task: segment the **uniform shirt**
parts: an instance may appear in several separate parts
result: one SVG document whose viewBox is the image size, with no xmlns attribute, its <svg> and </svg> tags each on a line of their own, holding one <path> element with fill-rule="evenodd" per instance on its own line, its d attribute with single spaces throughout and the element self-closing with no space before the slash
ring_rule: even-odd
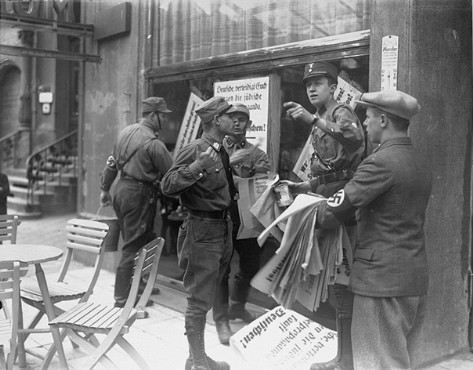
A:
<svg viewBox="0 0 473 370">
<path fill-rule="evenodd" d="M 428 269 L 423 230 L 426 209 L 431 191 L 431 174 L 414 149 L 408 137 L 386 140 L 367 158 L 359 166 L 352 180 L 341 190 L 320 205 L 317 214 L 317 225 L 324 228 L 333 227 L 346 219 L 356 208 L 357 228 L 357 240 L 354 250 L 354 259 L 350 279 L 351 290 L 356 294 L 375 297 L 389 297 L 414 296 L 426 294 L 428 286 Z"/>
<path fill-rule="evenodd" d="M 219 211 L 227 209 L 231 200 L 229 187 L 220 152 L 216 164 L 205 170 L 200 166 L 197 160 L 200 153 L 205 152 L 211 145 L 215 150 L 220 151 L 221 144 L 204 132 L 201 138 L 195 140 L 183 147 L 179 152 L 172 166 L 163 178 L 161 184 L 163 194 L 167 196 L 180 196 L 182 206 L 186 207 L 190 210 L 207 211 Z"/>
<path fill-rule="evenodd" d="M 245 140 L 237 144 L 232 141 L 231 138 L 226 137 L 223 141 L 224 146 L 228 154 L 229 154 L 232 170 L 234 174 L 240 177 L 247 177 L 243 172 L 245 168 L 247 173 L 249 172 L 251 176 L 257 173 L 267 173 L 270 169 L 267 154 L 261 149 L 257 147 Z M 232 161 L 232 155 L 241 150 L 245 150 L 245 155 L 238 159 L 237 163 L 233 164 Z"/>
<path fill-rule="evenodd" d="M 107 164 L 102 175 L 102 190 L 108 191 L 120 170 L 125 174 L 139 181 L 154 183 L 160 180 L 161 176 L 167 172 L 172 163 L 172 159 L 164 143 L 157 138 L 153 128 L 152 124 L 148 119 L 144 118 L 140 123 L 132 124 L 121 131 L 115 143 L 112 154 L 107 161 Z M 128 162 L 125 161 L 133 154 Z M 134 155 L 133 152 L 139 147 Z"/>
<path fill-rule="evenodd" d="M 327 104 L 321 107 L 318 111 L 319 116 L 325 120 L 327 124 L 327 128 L 323 130 L 314 125 L 311 133 L 313 148 L 318 155 L 314 154 L 311 160 L 311 172 L 312 176 L 322 175 L 327 173 L 345 170 L 350 170 L 354 171 L 360 163 L 364 152 L 365 144 L 364 135 L 362 126 L 353 110 L 348 105 L 336 102 L 333 98 Z"/>
</svg>

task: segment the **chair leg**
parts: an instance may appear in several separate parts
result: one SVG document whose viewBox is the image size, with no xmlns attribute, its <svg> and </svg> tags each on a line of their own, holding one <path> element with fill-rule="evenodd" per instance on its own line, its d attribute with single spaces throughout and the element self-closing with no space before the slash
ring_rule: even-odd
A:
<svg viewBox="0 0 473 370">
<path fill-rule="evenodd" d="M 119 336 L 118 338 L 117 336 L 117 343 L 138 365 L 140 369 L 145 370 L 150 370 L 149 366 L 143 358 L 137 351 L 123 336 Z"/>
<path fill-rule="evenodd" d="M 92 364 L 90 368 L 93 368 L 101 359 L 113 346 L 116 342 L 118 337 L 120 337 L 120 330 L 123 328 L 115 326 L 107 335 L 95 352 L 91 355 L 92 360 L 91 364 Z"/>
<path fill-rule="evenodd" d="M 5 356 L 4 347 L 0 345 L 0 368 L 2 369 L 6 369 L 6 361 Z M 10 354 L 11 356 L 11 353 Z"/>
<path fill-rule="evenodd" d="M 43 363 L 43 367 L 47 369 L 49 366 L 56 351 L 56 347 L 54 342 L 53 342 L 50 347 L 44 359 Z M 62 330 L 64 331 L 60 332 L 60 340 L 63 341 L 67 333 L 66 334 L 66 330 Z"/>
<path fill-rule="evenodd" d="M 28 329 L 34 329 L 39 322 L 42 318 L 44 316 L 45 312 L 40 310 L 30 323 L 28 326 Z M 25 342 L 31 333 L 24 333 L 24 340 Z"/>
</svg>

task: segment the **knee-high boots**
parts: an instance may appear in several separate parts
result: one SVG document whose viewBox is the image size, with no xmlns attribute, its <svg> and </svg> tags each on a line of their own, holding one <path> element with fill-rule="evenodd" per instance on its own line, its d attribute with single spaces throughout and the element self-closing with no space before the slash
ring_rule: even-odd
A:
<svg viewBox="0 0 473 370">
<path fill-rule="evenodd" d="M 185 316 L 185 326 L 187 339 L 189 344 L 190 356 L 186 361 L 185 370 L 229 370 L 230 366 L 225 362 L 216 362 L 206 355 L 205 350 L 204 333 L 206 321 L 206 317 L 189 317 Z"/>
</svg>

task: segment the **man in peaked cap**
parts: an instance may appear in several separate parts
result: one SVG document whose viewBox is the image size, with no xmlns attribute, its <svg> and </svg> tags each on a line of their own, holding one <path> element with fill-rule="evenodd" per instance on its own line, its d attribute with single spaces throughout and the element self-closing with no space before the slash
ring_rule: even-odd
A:
<svg viewBox="0 0 473 370">
<path fill-rule="evenodd" d="M 186 370 L 225 370 L 230 368 L 226 362 L 217 362 L 208 357 L 205 352 L 204 333 L 206 322 L 206 315 L 213 305 L 216 289 L 220 284 L 232 256 L 232 222 L 228 210 L 231 200 L 236 198 L 236 189 L 233 180 L 228 155 L 222 144 L 224 137 L 232 133 L 233 121 L 228 111 L 231 107 L 223 97 L 216 96 L 202 103 L 195 111 L 201 119 L 203 130 L 202 136 L 183 147 L 178 153 L 174 163 L 162 180 L 162 193 L 167 196 L 179 196 L 182 206 L 188 208 L 188 216 L 180 228 L 177 245 L 178 262 L 180 267 L 184 269 L 183 284 L 189 294 L 185 316 L 185 328 L 191 356 L 186 361 Z"/>
<path fill-rule="evenodd" d="M 294 119 L 312 126 L 311 136 L 314 152 L 311 159 L 311 180 L 297 183 L 286 181 L 292 193 L 298 194 L 310 191 L 327 197 L 331 196 L 343 187 L 349 180 L 360 163 L 364 154 L 365 144 L 364 132 L 361 123 L 353 110 L 349 105 L 337 102 L 334 97 L 338 82 L 338 69 L 330 63 L 316 61 L 305 66 L 303 80 L 309 100 L 316 109 L 315 115 L 299 104 L 294 102 L 288 102 L 284 104 L 288 115 Z M 346 282 L 337 282 L 329 287 L 329 303 L 335 308 L 336 314 L 335 320 L 337 331 L 338 348 L 337 357 L 332 361 L 322 364 L 314 364 L 312 369 L 330 369 L 336 366 L 346 369 L 351 369 L 353 365 L 351 338 L 351 319 L 353 296 L 347 289 Z M 353 220 L 346 224 L 349 237 L 353 241 L 355 229 Z M 312 317 L 316 321 L 318 313 L 314 313 Z M 349 265 L 352 261 L 345 260 L 344 264 Z M 352 255 L 348 251 L 345 255 Z"/>
<path fill-rule="evenodd" d="M 341 190 L 320 205 L 317 214 L 317 227 L 332 228 L 351 218 L 355 211 L 358 222 L 357 227 L 357 238 L 349 286 L 354 295 L 352 331 L 354 364 L 355 369 L 412 369 L 412 353 L 419 338 L 420 328 L 424 317 L 426 296 L 428 285 L 428 270 L 423 227 L 431 189 L 431 174 L 427 164 L 413 146 L 408 131 L 410 120 L 421 110 L 417 100 L 404 92 L 391 90 L 363 94 L 358 103 L 367 107 L 365 124 L 370 141 L 380 146 L 360 164 L 353 177 Z"/>
<path fill-rule="evenodd" d="M 117 268 L 114 294 L 116 307 L 123 307 L 126 301 L 131 287 L 130 280 L 132 276 L 135 253 L 143 246 L 154 238 L 153 227 L 156 211 L 156 204 L 160 180 L 170 167 L 172 163 L 172 159 L 164 143 L 157 138 L 158 132 L 167 121 L 167 114 L 171 112 L 167 107 L 165 100 L 160 97 L 150 97 L 142 101 L 142 118 L 140 122 L 128 126 L 121 131 L 115 143 L 112 154 L 108 159 L 105 167 L 102 173 L 100 202 L 103 207 L 112 204 L 110 189 L 119 172 L 121 173 L 120 178 L 116 186 L 113 201 L 113 207 L 116 213 L 123 239 L 122 255 Z M 159 294 L 159 289 L 155 288 L 152 293 Z"/>
</svg>

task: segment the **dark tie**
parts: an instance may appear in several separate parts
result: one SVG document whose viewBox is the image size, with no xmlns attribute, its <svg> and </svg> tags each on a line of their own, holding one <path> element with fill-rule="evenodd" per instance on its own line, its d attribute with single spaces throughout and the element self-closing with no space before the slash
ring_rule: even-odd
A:
<svg viewBox="0 0 473 370">
<path fill-rule="evenodd" d="M 237 192 L 236 187 L 233 181 L 232 171 L 230 165 L 229 157 L 227 152 L 226 151 L 223 146 L 220 149 L 222 161 L 226 175 L 229 186 L 231 199 L 233 200 L 234 199 Z"/>
</svg>

